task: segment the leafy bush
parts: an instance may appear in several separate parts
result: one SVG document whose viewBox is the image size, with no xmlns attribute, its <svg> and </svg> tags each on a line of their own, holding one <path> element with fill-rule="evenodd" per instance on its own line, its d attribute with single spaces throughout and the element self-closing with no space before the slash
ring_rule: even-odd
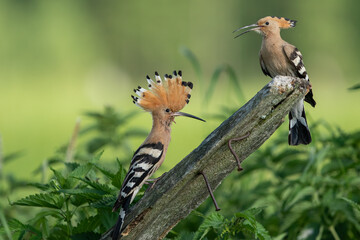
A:
<svg viewBox="0 0 360 240">
<path fill-rule="evenodd" d="M 173 229 L 168 235 L 167 239 L 242 239 L 246 238 L 265 239 L 360 239 L 360 197 L 359 193 L 360 179 L 360 132 L 345 133 L 338 129 L 333 131 L 328 125 L 328 134 L 320 133 L 319 126 L 326 123 L 317 123 L 312 129 L 314 141 L 310 146 L 296 147 L 289 147 L 285 141 L 287 133 L 283 132 L 269 142 L 244 162 L 244 171 L 240 174 L 236 172 L 226 179 L 216 192 L 216 197 L 222 208 L 222 212 L 214 212 L 211 200 L 207 201 Z M 99 150 L 110 147 L 129 149 L 128 144 L 123 140 L 145 135 L 144 131 L 133 131 L 126 128 L 126 122 L 133 117 L 134 113 L 126 114 L 117 113 L 111 108 L 106 108 L 103 113 L 87 113 L 94 123 L 80 131 L 76 126 L 73 139 L 67 146 L 62 147 L 35 172 L 42 174 L 44 181 L 37 183 L 27 183 L 12 176 L 1 173 L 2 182 L 0 190 L 1 198 L 0 225 L 0 238 L 21 239 L 97 239 L 116 222 L 117 213 L 112 213 L 111 209 L 126 173 L 119 159 L 115 164 L 105 164 L 100 162 L 102 155 Z M 6 205 L 3 200 L 14 188 L 36 187 L 40 191 Z M 85 134 L 92 134 L 91 138 L 83 141 L 76 149 L 74 141 L 78 133 L 85 138 Z M 4 164 L 17 158 L 15 153 L 2 158 Z M 19 218 L 19 212 L 25 212 L 25 218 Z M 52 173 L 48 181 L 45 177 L 48 171 Z M 143 189 L 138 195 L 135 202 L 144 194 Z M 132 152 L 128 151 L 128 160 Z"/>
<path fill-rule="evenodd" d="M 10 203 L 11 207 L 5 208 L 4 214 L 0 215 L 1 226 L 0 234 L 4 234 L 10 239 L 62 239 L 71 237 L 73 239 L 97 239 L 116 222 L 118 214 L 110 212 L 126 173 L 119 160 L 107 166 L 99 161 L 102 153 L 97 153 L 101 149 L 112 147 L 119 148 L 128 153 L 128 160 L 131 156 L 132 152 L 128 150 L 128 140 L 138 136 L 144 137 L 145 131 L 125 128 L 127 121 L 133 117 L 135 113 L 123 114 L 117 113 L 111 107 L 106 107 L 103 113 L 87 113 L 86 115 L 92 118 L 92 124 L 80 131 L 78 124 L 75 128 L 73 138 L 68 145 L 62 147 L 51 157 L 44 162 L 35 172 L 37 174 L 41 173 L 44 179 L 49 169 L 53 174 L 46 183 L 25 183 L 11 176 L 2 176 L 7 186 L 0 189 L 1 196 L 4 197 L 11 193 L 10 189 L 16 186 L 20 187 L 36 187 L 41 193 L 32 194 L 26 197 Z M 16 212 L 10 210 L 19 206 L 31 207 L 32 211 L 28 212 L 27 219 L 32 218 L 25 223 L 19 220 Z M 75 141 L 78 135 L 83 136 L 92 132 L 93 136 L 75 149 Z M 8 161 L 16 158 L 15 154 L 3 158 Z M 41 211 L 36 211 L 33 207 L 39 207 Z M 142 190 L 137 199 L 143 195 Z"/>
<path fill-rule="evenodd" d="M 315 140 L 309 147 L 289 147 L 285 141 L 287 133 L 285 131 L 251 156 L 243 163 L 244 169 L 241 174 L 233 172 L 215 192 L 218 203 L 222 206 L 221 215 L 213 212 L 212 201 L 206 201 L 197 211 L 202 213 L 192 213 L 187 219 L 180 223 L 168 237 L 178 239 L 182 239 L 183 232 L 193 232 L 196 239 L 242 239 L 247 238 L 268 239 L 272 236 L 277 239 L 360 239 L 360 214 L 359 207 L 360 197 L 359 193 L 360 187 L 360 132 L 346 134 L 339 129 L 333 130 L 328 126 L 330 130 L 328 136 L 321 136 L 318 126 L 312 126 L 312 130 Z M 258 223 L 253 217 L 254 213 L 248 214 L 256 209 Z M 253 220 L 252 229 L 247 229 L 250 225 L 249 217 Z M 233 212 L 241 209 L 249 209 L 238 213 Z"/>
<path fill-rule="evenodd" d="M 230 175 L 216 191 L 216 197 L 222 208 L 221 212 L 215 212 L 209 199 L 180 223 L 168 234 L 167 239 L 183 240 L 188 239 L 289 239 L 360 239 L 360 194 L 360 132 L 345 133 L 339 129 L 334 130 L 323 121 L 311 126 L 314 142 L 308 146 L 288 147 L 287 142 L 287 133 L 284 131 L 268 142 L 243 163 L 244 171 Z M 118 159 L 115 164 L 105 164 L 100 162 L 100 157 L 105 160 L 100 151 L 109 148 L 120 149 L 124 156 L 124 162 L 128 163 L 134 150 L 128 143 L 134 137 L 144 137 L 147 133 L 142 130 L 127 128 L 127 122 L 136 114 L 132 112 L 127 114 L 115 112 L 113 108 L 107 106 L 103 113 L 90 112 L 85 114 L 92 119 L 92 123 L 81 130 L 76 125 L 72 140 L 44 162 L 34 173 L 42 175 L 42 181 L 38 183 L 27 183 L 11 175 L 2 173 L 1 165 L 16 159 L 20 153 L 15 153 L 2 157 L 0 153 L 0 238 L 21 239 L 97 239 L 116 222 L 117 214 L 110 211 L 126 173 L 122 166 L 122 161 Z M 234 71 L 228 64 L 218 66 L 212 76 L 203 101 L 204 106 L 209 102 L 222 71 L 228 76 L 230 93 L 236 90 L 237 101 L 246 102 Z M 40 192 L 7 204 L 5 199 L 16 190 L 35 186 Z M 191 62 L 200 83 L 204 77 L 199 62 L 193 53 L 187 48 L 182 48 L 181 52 Z M 217 114 L 208 114 L 210 118 L 223 120 L 235 110 L 223 105 Z M 78 134 L 82 137 L 83 142 L 76 148 L 75 144 Z M 134 204 L 145 193 L 143 188 L 136 198 Z M 328 132 L 320 131 L 320 126 L 326 126 Z M 32 208 L 25 209 L 17 206 L 27 206 Z M 50 171 L 51 177 L 46 179 Z"/>
</svg>

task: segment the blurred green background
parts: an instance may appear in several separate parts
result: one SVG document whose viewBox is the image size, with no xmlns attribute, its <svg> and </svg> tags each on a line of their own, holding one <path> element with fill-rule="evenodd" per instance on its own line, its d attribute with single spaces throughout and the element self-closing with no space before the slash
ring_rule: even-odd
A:
<svg viewBox="0 0 360 240">
<path fill-rule="evenodd" d="M 23 157 L 6 165 L 4 170 L 25 179 L 33 178 L 32 171 L 61 145 L 70 139 L 77 118 L 87 111 L 100 111 L 104 105 L 110 105 L 123 112 L 135 111 L 140 113 L 130 122 L 130 127 L 140 127 L 148 131 L 151 127 L 151 116 L 133 105 L 130 96 L 134 87 L 146 85 L 145 76 L 157 70 L 161 75 L 182 69 L 184 80 L 194 82 L 191 103 L 183 110 L 204 118 L 211 113 L 218 113 L 224 105 L 233 108 L 241 107 L 242 103 L 228 85 L 226 75 L 221 77 L 211 101 L 206 104 L 203 100 L 213 72 L 220 64 L 229 64 L 235 71 L 247 101 L 270 80 L 261 73 L 258 59 L 261 37 L 253 32 L 234 40 L 233 30 L 256 22 L 259 18 L 269 15 L 282 16 L 299 21 L 296 28 L 282 32 L 283 38 L 300 49 L 304 57 L 305 65 L 310 76 L 317 105 L 315 110 L 306 105 L 309 123 L 323 119 L 348 131 L 360 128 L 359 93 L 347 89 L 360 81 L 358 76 L 360 29 L 359 2 L 355 0 L 341 1 L 330 0 L 325 3 L 320 1 L 247 1 L 243 0 L 211 1 L 144 1 L 40 1 L 18 0 L 0 2 L 0 132 L 4 154 L 21 151 Z M 177 120 L 177 124 L 173 127 L 172 140 L 166 160 L 158 175 L 171 168 L 201 142 L 221 122 L 211 119 L 205 124 L 185 118 Z M 202 76 L 200 80 L 190 61 L 180 52 L 184 47 L 190 49 L 200 61 Z M 110 160 L 122 155 L 121 151 L 105 152 Z M 130 145 L 134 151 L 144 138 L 140 137 Z M 82 125 L 86 124 L 87 119 L 82 117 Z M 287 129 L 287 122 L 281 127 Z"/>
</svg>

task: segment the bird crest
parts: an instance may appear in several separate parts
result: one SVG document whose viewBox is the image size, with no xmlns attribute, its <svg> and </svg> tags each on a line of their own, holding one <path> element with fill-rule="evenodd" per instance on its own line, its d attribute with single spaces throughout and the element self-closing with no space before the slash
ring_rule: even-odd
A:
<svg viewBox="0 0 360 240">
<path fill-rule="evenodd" d="M 182 71 L 177 71 L 179 72 L 174 71 L 173 74 L 174 76 L 166 74 L 164 75 L 164 82 L 156 71 L 155 74 L 155 81 L 153 81 L 147 74 L 146 78 L 148 83 L 148 90 L 139 86 L 139 87 L 133 91 L 139 96 L 137 97 L 132 95 L 133 103 L 134 103 L 143 109 L 151 112 L 158 109 L 165 108 L 169 108 L 173 112 L 177 112 L 183 108 L 189 102 L 191 89 L 193 88 L 193 84 L 189 82 L 182 81 Z"/>
<path fill-rule="evenodd" d="M 268 17 L 266 17 L 262 19 L 270 18 L 275 21 L 278 22 L 279 27 L 283 29 L 286 29 L 291 28 L 296 26 L 296 22 L 298 21 L 294 20 L 291 20 L 287 18 L 282 17 L 270 16 Z M 266 21 L 265 19 L 264 21 Z"/>
</svg>

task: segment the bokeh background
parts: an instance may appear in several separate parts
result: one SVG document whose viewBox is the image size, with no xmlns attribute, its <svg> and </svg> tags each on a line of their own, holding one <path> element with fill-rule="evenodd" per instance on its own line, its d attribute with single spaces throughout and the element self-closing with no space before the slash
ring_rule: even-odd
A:
<svg viewBox="0 0 360 240">
<path fill-rule="evenodd" d="M 20 158 L 6 165 L 3 170 L 26 180 L 34 178 L 33 171 L 60 146 L 69 141 L 76 121 L 80 116 L 82 127 L 89 121 L 82 114 L 87 111 L 100 111 L 108 104 L 120 112 L 139 111 L 128 127 L 139 127 L 149 132 L 151 126 L 151 116 L 133 105 L 130 97 L 132 89 L 146 84 L 145 76 L 157 70 L 161 75 L 182 69 L 184 80 L 194 82 L 191 102 L 183 111 L 205 118 L 211 114 L 221 113 L 223 107 L 239 108 L 243 103 L 228 82 L 226 75 L 221 75 L 214 94 L 209 102 L 203 101 L 214 70 L 224 64 L 234 69 L 245 99 L 249 99 L 270 80 L 261 73 L 258 59 L 261 37 L 253 32 L 235 40 L 233 30 L 256 22 L 259 18 L 269 15 L 282 16 L 299 21 L 295 29 L 282 31 L 282 37 L 299 48 L 304 56 L 305 65 L 310 76 L 317 105 L 315 110 L 306 105 L 309 123 L 322 119 L 347 131 L 360 129 L 359 92 L 347 89 L 359 82 L 359 55 L 360 27 L 359 2 L 355 0 L 341 1 L 329 0 L 325 3 L 320 1 L 249 1 L 241 0 L 211 1 L 155 1 L 35 1 L 25 0 L 7 1 L 0 1 L 0 129 L 2 153 L 22 152 Z M 206 124 L 188 119 L 179 119 L 173 128 L 172 139 L 167 158 L 158 175 L 170 169 L 193 149 L 219 124 L 220 120 L 209 118 Z M 201 68 L 196 68 L 185 54 L 189 49 L 198 60 Z M 121 156 L 122 152 L 116 150 L 103 153 L 111 160 Z M 145 139 L 140 137 L 131 142 L 130 148 L 134 149 Z M 281 128 L 287 128 L 287 121 Z"/>
</svg>

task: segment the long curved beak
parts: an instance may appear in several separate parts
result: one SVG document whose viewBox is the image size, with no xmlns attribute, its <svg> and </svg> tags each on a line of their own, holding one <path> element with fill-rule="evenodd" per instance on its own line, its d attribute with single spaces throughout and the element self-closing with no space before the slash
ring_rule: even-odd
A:
<svg viewBox="0 0 360 240">
<path fill-rule="evenodd" d="M 182 112 L 176 112 L 171 115 L 176 116 L 183 116 L 193 118 L 201 121 L 206 122 L 206 121 L 200 118 L 190 114 Z"/>
<path fill-rule="evenodd" d="M 242 35 L 251 31 L 261 30 L 260 29 L 260 27 L 262 27 L 257 24 L 253 24 L 243 27 L 237 29 L 232 32 L 234 33 L 247 28 L 253 28 L 248 30 L 247 30 L 234 37 L 235 38 L 236 38 Z"/>
</svg>

